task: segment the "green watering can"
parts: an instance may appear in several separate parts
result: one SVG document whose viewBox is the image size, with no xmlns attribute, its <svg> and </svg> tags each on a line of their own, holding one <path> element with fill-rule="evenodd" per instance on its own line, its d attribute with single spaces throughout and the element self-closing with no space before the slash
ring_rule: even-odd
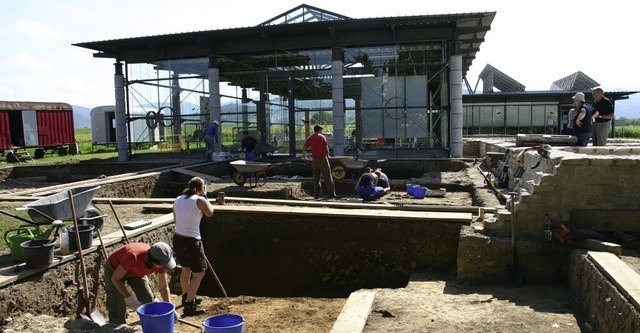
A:
<svg viewBox="0 0 640 333">
<path fill-rule="evenodd" d="M 26 225 L 16 228 L 7 230 L 4 235 L 5 242 L 10 249 L 11 253 L 11 259 L 16 262 L 24 261 L 24 257 L 21 246 L 21 243 L 40 237 L 41 233 L 39 226 L 35 225 Z"/>
</svg>

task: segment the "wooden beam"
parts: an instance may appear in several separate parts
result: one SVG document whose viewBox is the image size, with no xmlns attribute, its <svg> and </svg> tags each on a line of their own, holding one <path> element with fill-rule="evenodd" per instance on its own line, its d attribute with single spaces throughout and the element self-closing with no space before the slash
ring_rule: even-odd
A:
<svg viewBox="0 0 640 333">
<path fill-rule="evenodd" d="M 394 219 L 418 221 L 430 221 L 460 223 L 470 223 L 472 219 L 472 213 L 456 212 L 427 212 L 399 211 L 363 209 L 328 209 L 325 207 L 298 207 L 276 206 L 258 206 L 254 205 L 248 206 L 227 205 L 223 206 L 215 206 L 215 210 L 219 212 L 231 212 L 235 214 L 256 214 L 256 212 L 266 215 L 287 215 L 308 216 L 306 215 L 348 218 L 384 219 Z M 143 209 L 171 211 L 171 206 L 166 205 L 143 206 Z"/>
<path fill-rule="evenodd" d="M 199 177 L 205 180 L 205 181 L 216 182 L 222 180 L 221 178 L 206 174 L 200 173 L 190 170 L 183 168 L 172 168 L 171 171 L 187 175 L 194 177 Z"/>
<path fill-rule="evenodd" d="M 617 290 L 625 296 L 635 306 L 636 310 L 640 310 L 640 275 L 615 255 L 609 253 L 599 252 L 590 252 L 586 253 L 591 260 L 599 269 L 601 273 L 608 277 L 609 281 L 616 286 Z"/>
<path fill-rule="evenodd" d="M 330 332 L 333 333 L 359 333 L 363 331 L 365 325 L 374 303 L 376 292 L 372 290 L 359 290 L 351 293 L 338 317 L 335 322 Z"/>
<path fill-rule="evenodd" d="M 612 253 L 616 255 L 622 255 L 622 246 L 616 243 L 606 242 L 594 239 L 586 239 L 578 241 L 566 241 L 566 243 L 575 246 L 591 250 L 598 251 L 608 252 Z"/>
</svg>

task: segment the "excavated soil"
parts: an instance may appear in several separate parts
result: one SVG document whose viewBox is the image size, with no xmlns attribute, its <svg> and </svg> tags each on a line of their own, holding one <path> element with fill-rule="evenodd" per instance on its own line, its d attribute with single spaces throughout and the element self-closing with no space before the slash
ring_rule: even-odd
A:
<svg viewBox="0 0 640 333">
<path fill-rule="evenodd" d="M 392 289 L 377 289 L 377 296 L 364 332 L 530 332 L 534 333 L 551 332 L 589 332 L 589 320 L 580 318 L 578 306 L 564 285 L 527 286 L 517 287 L 499 285 L 489 286 L 457 285 L 454 275 L 433 272 L 416 282 L 412 280 L 406 288 Z M 227 299 L 223 298 L 204 297 L 203 307 L 208 311 L 204 316 L 184 318 L 198 326 L 209 316 L 225 313 L 241 314 L 246 319 L 245 332 L 329 332 L 345 303 L 346 298 L 279 298 L 239 296 Z M 25 313 L 21 313 L 10 318 L 0 318 L 1 332 L 142 332 L 137 315 L 131 312 L 127 325 L 99 327 L 87 320 Z M 496 199 L 483 185 L 482 176 L 474 173 L 475 168 L 469 168 L 470 171 L 451 175 L 451 179 L 472 181 L 478 186 L 477 199 L 479 205 L 496 205 Z M 167 213 L 142 210 L 142 205 L 116 205 L 116 211 L 126 223 L 144 218 L 153 218 Z M 18 192 L 25 189 L 42 187 L 41 179 L 6 180 L 0 184 L 0 194 Z M 421 203 L 445 205 L 471 205 L 469 193 L 448 193 L 444 198 L 429 198 Z M 103 234 L 120 230 L 108 204 L 97 206 L 107 214 Z M 416 203 L 415 199 L 411 199 L 401 192 L 393 192 L 378 204 Z M 197 328 L 181 323 L 176 323 L 175 332 L 201 332 Z M 21 297 L 42 297 L 48 290 L 35 292 L 25 289 Z M 281 182 L 268 182 L 260 191 L 281 188 L 286 185 Z M 13 202 L 0 202 L 0 207 L 7 209 L 25 204 Z M 0 257 L 0 266 L 12 265 L 6 253 Z M 313 200 L 307 193 L 297 193 L 297 200 Z M 178 295 L 173 295 L 174 304 L 179 304 Z M 636 265 L 640 267 L 637 258 L 633 257 Z M 354 198 L 341 198 L 348 201 Z"/>
</svg>

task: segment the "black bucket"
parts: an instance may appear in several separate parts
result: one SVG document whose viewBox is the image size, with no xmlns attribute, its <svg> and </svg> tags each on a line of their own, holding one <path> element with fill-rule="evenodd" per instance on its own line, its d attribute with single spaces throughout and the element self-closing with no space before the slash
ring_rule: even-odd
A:
<svg viewBox="0 0 640 333">
<path fill-rule="evenodd" d="M 92 245 L 93 238 L 92 233 L 94 226 L 92 225 L 78 225 L 79 235 L 81 248 L 84 250 L 90 248 Z M 72 227 L 68 228 L 69 236 L 69 248 L 71 252 L 78 251 L 76 240 L 75 229 L 76 228 Z"/>
<path fill-rule="evenodd" d="M 54 256 L 54 248 L 55 242 L 51 240 L 47 239 L 39 239 L 37 240 L 29 240 L 22 243 L 21 244 L 26 266 L 33 268 L 47 266 L 52 263 Z"/>
</svg>

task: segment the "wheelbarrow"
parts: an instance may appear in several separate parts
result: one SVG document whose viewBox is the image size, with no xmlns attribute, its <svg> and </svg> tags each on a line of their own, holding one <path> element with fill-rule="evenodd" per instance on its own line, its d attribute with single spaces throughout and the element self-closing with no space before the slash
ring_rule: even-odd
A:
<svg viewBox="0 0 640 333">
<path fill-rule="evenodd" d="M 283 165 L 291 162 L 277 163 L 258 162 L 243 160 L 236 160 L 229 163 L 236 169 L 231 176 L 235 184 L 242 186 L 246 183 L 247 179 L 249 180 L 249 186 L 258 186 L 265 185 L 267 180 L 266 173 L 278 165 Z M 255 177 L 255 183 L 251 180 Z"/>
<path fill-rule="evenodd" d="M 377 160 L 373 161 L 358 159 L 353 156 L 334 156 L 330 157 L 331 173 L 333 178 L 337 180 L 344 179 L 349 173 L 354 180 L 359 177 L 364 171 L 367 166 L 369 166 L 375 162 L 381 162 L 386 160 Z"/>
<path fill-rule="evenodd" d="M 45 197 L 15 209 L 18 211 L 27 211 L 31 220 L 0 209 L 0 213 L 12 217 L 28 224 L 18 228 L 16 235 L 8 236 L 5 232 L 5 242 L 12 237 L 22 238 L 27 237 L 29 232 L 33 235 L 33 239 L 49 239 L 53 230 L 56 236 L 59 228 L 62 224 L 62 221 L 69 221 L 73 220 L 73 214 L 69 200 L 68 189 L 49 196 Z M 95 186 L 93 187 L 79 187 L 70 190 L 72 194 L 75 212 L 82 212 L 75 222 L 79 225 L 93 225 L 92 237 L 97 237 L 97 230 L 101 230 L 106 216 L 96 207 L 91 202 L 95 193 L 101 186 Z M 44 230 L 39 229 L 44 225 L 51 225 Z M 17 251 L 21 250 L 18 243 Z M 12 246 L 8 244 L 11 249 Z"/>
</svg>

